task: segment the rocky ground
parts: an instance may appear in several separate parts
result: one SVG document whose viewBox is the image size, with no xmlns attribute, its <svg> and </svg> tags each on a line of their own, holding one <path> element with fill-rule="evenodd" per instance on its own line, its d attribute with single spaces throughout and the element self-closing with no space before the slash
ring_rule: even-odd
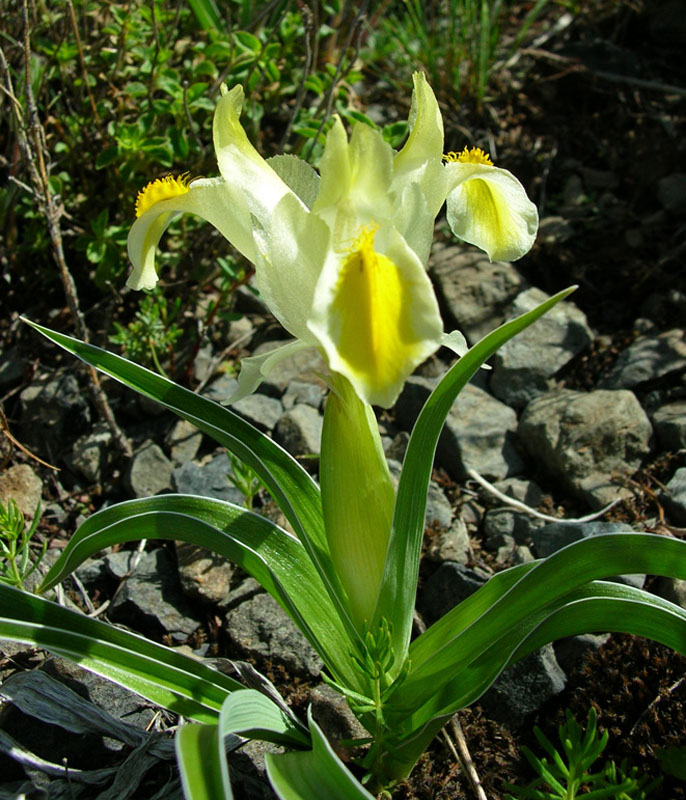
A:
<svg viewBox="0 0 686 800">
<path fill-rule="evenodd" d="M 668 57 L 686 30 L 684 15 L 625 13 L 586 32 L 587 37 L 564 36 L 555 47 L 534 52 L 525 94 L 514 85 L 508 110 L 489 122 L 502 161 L 523 179 L 541 209 L 541 233 L 534 251 L 519 264 L 491 263 L 477 252 L 449 241 L 440 227 L 429 267 L 448 330 L 458 326 L 472 343 L 502 322 L 531 308 L 552 292 L 577 282 L 579 291 L 506 346 L 463 392 L 452 410 L 438 451 L 430 490 L 417 624 L 430 624 L 503 567 L 547 555 L 576 539 L 627 528 L 683 538 L 686 526 L 686 281 L 683 216 L 686 207 L 683 66 L 676 69 Z M 0 498 L 15 497 L 28 518 L 43 499 L 39 538 L 50 542 L 47 562 L 59 552 L 81 519 L 106 503 L 164 492 L 200 493 L 241 503 L 245 498 L 226 478 L 232 464 L 206 437 L 111 382 L 103 384 L 118 421 L 134 444 L 134 455 L 124 459 L 88 399 L 86 372 L 17 322 L 16 311 L 68 331 L 64 310 L 10 294 L 11 312 L 1 324 L 0 401 L 13 439 L 1 441 Z M 507 671 L 477 705 L 461 714 L 467 742 L 489 798 L 503 797 L 503 781 L 533 778 L 519 751 L 521 744 L 533 745 L 532 723 L 538 724 L 552 737 L 568 706 L 581 723 L 592 704 L 611 736 L 606 755 L 659 775 L 658 748 L 686 745 L 686 660 L 655 644 L 624 636 L 586 636 L 551 645 Z M 202 657 L 246 659 L 271 678 L 300 714 L 310 701 L 345 730 L 348 718 L 319 678 L 321 664 L 280 609 L 251 578 L 209 554 L 187 546 L 148 544 L 143 552 L 117 547 L 80 567 L 64 601 Z M 143 798 L 179 796 L 165 732 L 176 720 L 62 661 L 20 646 L 0 643 L 1 729 L 33 754 L 19 760 L 0 755 L 0 797 L 10 797 L 26 779 L 34 785 L 30 797 Z M 301 356 L 279 368 L 258 392 L 233 408 L 316 471 L 324 394 L 315 363 Z M 217 369 L 227 355 L 257 354 L 285 337 L 252 294 L 240 291 L 235 309 L 241 318 L 213 330 L 194 360 L 190 385 L 218 402 L 232 393 L 233 378 Z M 398 471 L 413 420 L 451 356 L 442 350 L 410 379 L 396 407 L 379 418 L 392 471 Z M 407 785 L 396 790 L 399 798 L 457 798 L 470 796 L 468 786 L 443 740 L 436 740 Z M 42 685 L 22 685 L 31 674 L 50 676 L 111 714 L 85 727 L 58 717 L 37 725 L 31 691 L 45 690 L 57 706 L 76 704 Z M 260 777 L 260 746 L 251 747 L 233 762 L 246 799 L 272 796 Z M 686 583 L 633 574 L 619 578 L 686 606 Z M 653 796 L 684 798 L 684 783 L 668 777 Z M 126 760 L 132 768 L 125 788 L 107 771 Z M 277 514 L 268 497 L 258 493 L 256 511 Z M 602 511 L 610 502 L 615 504 L 591 521 L 562 522 Z M 510 505 L 509 497 L 539 512 L 537 516 Z M 64 775 L 65 766 L 99 775 Z M 59 468 L 59 473 L 37 462 L 27 450 Z M 494 486 L 498 495 L 477 482 L 475 472 Z"/>
</svg>

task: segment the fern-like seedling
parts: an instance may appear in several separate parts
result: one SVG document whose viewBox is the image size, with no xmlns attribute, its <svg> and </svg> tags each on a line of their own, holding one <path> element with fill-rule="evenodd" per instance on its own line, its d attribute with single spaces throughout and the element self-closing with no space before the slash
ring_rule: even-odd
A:
<svg viewBox="0 0 686 800">
<path fill-rule="evenodd" d="M 521 750 L 538 775 L 531 783 L 524 787 L 506 784 L 507 800 L 522 798 L 529 800 L 573 800 L 582 794 L 585 800 L 600 800 L 604 798 L 615 798 L 619 800 L 644 800 L 662 779 L 650 781 L 647 775 L 639 775 L 636 767 L 629 768 L 625 759 L 619 767 L 609 760 L 599 772 L 590 772 L 591 767 L 597 760 L 607 745 L 609 735 L 607 731 L 598 737 L 596 711 L 592 707 L 589 711 L 585 731 L 576 721 L 569 710 L 566 711 L 566 723 L 559 727 L 558 732 L 562 751 L 557 749 L 538 727 L 534 727 L 534 733 L 539 743 L 548 755 L 540 758 L 524 745 Z"/>
</svg>

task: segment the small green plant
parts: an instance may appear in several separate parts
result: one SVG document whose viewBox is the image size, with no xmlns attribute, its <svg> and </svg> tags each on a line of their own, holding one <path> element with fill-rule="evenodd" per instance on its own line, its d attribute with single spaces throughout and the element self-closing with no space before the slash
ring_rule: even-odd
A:
<svg viewBox="0 0 686 800">
<path fill-rule="evenodd" d="M 140 306 L 133 320 L 126 327 L 115 321 L 116 334 L 110 336 L 110 341 L 120 345 L 125 354 L 134 361 L 146 364 L 153 364 L 160 374 L 167 375 L 160 362 L 160 353 L 167 351 L 172 362 L 173 345 L 183 332 L 182 328 L 176 324 L 175 319 L 181 306 L 181 299 L 177 297 L 169 310 L 165 297 L 157 292 L 146 295 L 140 302 Z"/>
<path fill-rule="evenodd" d="M 247 465 L 242 461 L 231 453 L 228 454 L 231 465 L 231 472 L 227 473 L 227 477 L 232 484 L 244 495 L 244 506 L 247 510 L 252 511 L 255 497 L 264 486 L 257 474 Z"/>
<path fill-rule="evenodd" d="M 26 528 L 24 515 L 13 499 L 9 499 L 7 506 L 0 501 L 0 581 L 17 588 L 24 589 L 27 580 L 39 565 L 47 549 L 47 542 L 44 542 L 37 557 L 32 557 L 30 545 L 40 519 L 40 500 L 37 505 L 33 520 L 29 528 Z"/>
<path fill-rule="evenodd" d="M 650 781 L 648 776 L 638 774 L 638 767 L 629 768 L 625 759 L 619 766 L 608 760 L 600 771 L 593 773 L 589 771 L 606 747 L 609 737 L 607 730 L 598 738 L 596 710 L 591 706 L 588 715 L 585 733 L 567 708 L 566 723 L 560 726 L 558 733 L 564 755 L 560 753 L 538 727 L 534 727 L 534 733 L 541 746 L 551 758 L 538 758 L 528 747 L 522 746 L 523 753 L 539 776 L 527 786 L 522 788 L 506 784 L 506 789 L 514 794 L 507 795 L 507 800 L 512 800 L 516 797 L 538 800 L 572 800 L 579 796 L 596 800 L 603 798 L 617 798 L 621 800 L 644 800 L 662 779 Z"/>
</svg>

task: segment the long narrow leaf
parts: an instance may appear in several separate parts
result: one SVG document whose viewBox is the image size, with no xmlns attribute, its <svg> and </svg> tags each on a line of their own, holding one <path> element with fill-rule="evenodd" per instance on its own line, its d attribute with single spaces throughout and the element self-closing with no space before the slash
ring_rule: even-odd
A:
<svg viewBox="0 0 686 800">
<path fill-rule="evenodd" d="M 175 746 L 185 800 L 233 800 L 227 768 L 222 767 L 227 763 L 223 743 L 219 736 L 217 724 L 203 725 L 188 724 L 181 727 L 175 737 Z M 222 750 L 223 760 L 219 755 L 220 742 Z"/>
<path fill-rule="evenodd" d="M 216 722 L 222 703 L 228 694 L 244 686 L 196 660 L 149 641 L 145 638 L 61 607 L 43 598 L 0 584 L 0 637 L 41 647 L 62 656 L 139 694 L 154 703 L 184 716 L 204 722 Z"/>
<path fill-rule="evenodd" d="M 626 534 L 616 533 L 588 538 L 570 545 L 539 562 L 466 629 L 460 626 L 452 636 L 445 622 L 438 631 L 439 636 L 430 629 L 410 647 L 411 667 L 407 677 L 394 694 L 392 702 L 400 707 L 417 704 L 429 699 L 441 686 L 478 657 L 502 636 L 529 616 L 586 583 L 620 574 L 641 572 L 682 578 L 686 577 L 686 542 L 663 536 L 630 532 Z M 448 613 L 459 617 L 459 609 Z"/>
<path fill-rule="evenodd" d="M 431 695 L 427 702 L 411 715 L 399 713 L 400 721 L 396 729 L 399 736 L 392 747 L 392 758 L 411 767 L 443 724 L 458 710 L 477 701 L 504 669 L 545 644 L 567 636 L 583 633 L 606 631 L 646 636 L 686 654 L 686 610 L 642 590 L 616 583 L 594 581 L 571 592 L 545 609 L 534 613 L 509 630 L 468 665 L 456 665 L 454 677 Z"/>
<path fill-rule="evenodd" d="M 389 543 L 381 589 L 374 620 L 377 625 L 383 617 L 392 623 L 393 642 L 397 667 L 405 655 L 410 640 L 412 617 L 414 608 L 428 488 L 436 446 L 447 416 L 458 394 L 484 362 L 503 344 L 530 325 L 573 291 L 574 286 L 555 295 L 535 309 L 499 327 L 470 349 L 447 373 L 427 400 L 414 426 L 408 445 L 399 481 L 391 535 Z"/>
<path fill-rule="evenodd" d="M 304 725 L 297 723 L 276 704 L 261 692 L 251 689 L 244 689 L 227 697 L 220 712 L 219 721 L 219 730 L 222 740 L 230 734 L 267 741 L 289 747 L 302 748 L 311 746 L 310 737 Z"/>
<path fill-rule="evenodd" d="M 374 800 L 373 796 L 365 790 L 339 759 L 319 727 L 308 712 L 308 720 L 312 742 L 312 750 L 279 754 L 268 754 L 265 759 L 268 776 L 273 788 L 281 800 L 311 800 L 315 798 L 326 798 L 326 800 Z"/>
<path fill-rule="evenodd" d="M 225 407 L 194 393 L 143 367 L 105 350 L 25 320 L 31 326 L 58 345 L 87 363 L 141 394 L 158 402 L 209 435 L 248 465 L 258 475 L 293 527 L 321 574 L 345 624 L 353 634 L 355 629 L 347 614 L 345 595 L 332 565 L 324 529 L 319 488 L 297 461 L 270 439 Z"/>
<path fill-rule="evenodd" d="M 169 494 L 124 502 L 104 509 L 89 517 L 74 534 L 60 557 L 45 577 L 41 590 L 45 591 L 58 583 L 93 553 L 115 544 L 143 539 L 162 539 L 187 541 L 218 553 L 247 571 L 280 603 L 336 676 L 356 685 L 358 680 L 349 656 L 350 646 L 345 629 L 319 575 L 299 541 L 267 519 L 225 501 L 188 495 Z"/>
</svg>

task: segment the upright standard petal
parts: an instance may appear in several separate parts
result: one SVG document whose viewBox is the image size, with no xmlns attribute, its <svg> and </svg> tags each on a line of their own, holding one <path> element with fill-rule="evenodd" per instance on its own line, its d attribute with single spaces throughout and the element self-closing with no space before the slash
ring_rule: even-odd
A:
<svg viewBox="0 0 686 800">
<path fill-rule="evenodd" d="M 475 148 L 469 153 L 466 148 L 461 155 L 449 154 L 455 158 L 444 166 L 450 188 L 447 198 L 447 220 L 454 234 L 461 239 L 486 251 L 490 259 L 510 261 L 520 258 L 531 249 L 538 229 L 538 213 L 536 207 L 529 199 L 523 186 L 509 171 L 494 167 L 487 156 Z"/>
<path fill-rule="evenodd" d="M 438 348 L 442 331 L 442 323 L 433 289 L 422 264 L 397 231 L 391 228 L 379 232 L 380 246 L 374 241 L 378 231 L 372 226 L 362 230 L 348 252 L 332 255 L 327 261 L 315 293 L 314 306 L 309 325 L 324 351 L 331 369 L 347 378 L 359 396 L 367 403 L 387 407 L 393 405 L 406 379 L 419 364 Z"/>
<path fill-rule="evenodd" d="M 297 196 L 286 183 L 251 144 L 239 120 L 244 98 L 243 86 L 238 85 L 229 91 L 222 87 L 222 94 L 215 113 L 213 127 L 214 144 L 220 172 L 226 181 L 241 188 L 250 211 L 261 226 L 268 231 L 271 215 L 275 207 L 286 194 Z"/>
<path fill-rule="evenodd" d="M 220 178 L 195 180 L 189 183 L 178 179 L 165 178 L 151 183 L 139 195 L 137 206 L 138 217 L 130 230 L 127 243 L 129 257 L 133 265 L 133 270 L 126 284 L 135 289 L 153 289 L 159 279 L 155 267 L 155 251 L 164 232 L 173 219 L 181 213 L 193 213 L 211 223 L 248 259 L 253 260 L 256 252 L 252 231 L 253 226 L 250 214 L 240 192 Z"/>
<path fill-rule="evenodd" d="M 398 191 L 408 184 L 412 183 L 419 184 L 424 194 L 430 212 L 434 220 L 446 197 L 446 177 L 444 173 L 442 161 L 444 135 L 442 117 L 434 94 L 423 73 L 419 72 L 413 74 L 414 89 L 409 119 L 410 133 L 406 143 L 394 158 L 394 190 Z"/>
</svg>

